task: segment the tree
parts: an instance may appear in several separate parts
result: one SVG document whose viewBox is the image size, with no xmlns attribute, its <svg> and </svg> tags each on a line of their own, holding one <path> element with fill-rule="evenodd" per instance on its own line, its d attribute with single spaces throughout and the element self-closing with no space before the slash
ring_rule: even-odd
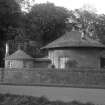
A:
<svg viewBox="0 0 105 105">
<path fill-rule="evenodd" d="M 19 6 L 16 2 L 15 0 L 0 0 L 0 21 L 1 19 L 0 24 L 0 38 L 2 41 L 7 40 L 10 38 L 11 40 L 11 38 L 12 37 L 8 36 L 7 35 L 8 30 L 13 29 L 11 28 L 19 27 L 20 23 L 19 20 L 20 22 L 20 14 L 21 14 Z"/>
<path fill-rule="evenodd" d="M 20 21 L 21 19 L 20 20 L 21 16 L 21 12 L 20 8 L 18 4 L 15 0 L 0 0 L 0 60 L 1 58 L 0 62 L 0 66 L 4 65 L 1 63 L 4 61 L 2 61 L 4 57 L 5 49 L 5 43 L 6 41 L 14 38 L 15 36 L 15 34 L 9 34 L 10 30 L 12 32 L 15 28 L 19 27 L 21 23 Z"/>
<path fill-rule="evenodd" d="M 105 15 L 99 15 L 95 23 L 94 23 L 96 34 L 97 32 L 97 36 L 101 43 L 102 42 L 104 45 L 105 43 Z"/>
<path fill-rule="evenodd" d="M 105 30 L 105 15 L 100 15 L 93 12 L 92 12 L 85 10 L 78 10 L 80 9 L 73 11 L 71 15 L 70 16 L 72 26 L 76 28 L 77 30 L 81 30 L 83 32 L 89 37 L 93 39 L 99 39 L 99 41 L 105 44 L 105 34 L 104 36 Z"/>
<path fill-rule="evenodd" d="M 32 40 L 35 40 L 41 43 L 43 44 L 41 45 L 44 45 L 54 40 L 58 37 L 62 35 L 62 32 L 63 34 L 66 28 L 66 24 L 65 22 L 68 17 L 69 17 L 68 10 L 66 10 L 66 9 L 62 7 L 58 7 L 51 3 L 44 3 L 42 4 L 36 4 L 32 7 L 31 11 L 27 14 L 27 17 L 25 26 L 27 37 Z"/>
<path fill-rule="evenodd" d="M 82 10 L 76 9 L 78 10 L 72 11 L 72 14 L 70 18 L 71 20 L 72 18 L 71 23 L 73 24 L 73 28 L 74 27 L 78 30 L 80 30 L 88 35 L 88 36 L 93 38 L 95 33 L 95 28 L 94 23 L 96 23 L 97 14 L 93 12 L 90 12 L 86 10 Z"/>
</svg>

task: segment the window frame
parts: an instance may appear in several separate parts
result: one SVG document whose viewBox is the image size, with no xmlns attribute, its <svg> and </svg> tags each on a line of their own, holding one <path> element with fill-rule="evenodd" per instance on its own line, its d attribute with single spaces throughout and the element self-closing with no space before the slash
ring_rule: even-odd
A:
<svg viewBox="0 0 105 105">
<path fill-rule="evenodd" d="M 105 57 L 101 56 L 100 57 L 100 67 L 101 69 L 105 69 L 105 64 L 102 64 L 105 60 Z M 103 59 L 103 62 L 102 61 Z"/>
<path fill-rule="evenodd" d="M 8 68 L 12 68 L 12 61 L 9 60 L 7 64 L 7 66 Z"/>
<path fill-rule="evenodd" d="M 70 60 L 70 57 L 68 56 L 59 56 L 58 65 L 59 68 L 61 69 L 65 69 L 66 67 L 65 63 L 69 60 Z M 61 59 L 64 59 L 63 64 L 64 62 L 64 66 L 62 68 Z"/>
</svg>

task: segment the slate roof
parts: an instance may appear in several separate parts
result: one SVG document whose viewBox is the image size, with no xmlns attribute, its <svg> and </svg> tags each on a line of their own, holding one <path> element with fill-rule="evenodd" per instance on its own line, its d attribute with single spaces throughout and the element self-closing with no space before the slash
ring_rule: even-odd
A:
<svg viewBox="0 0 105 105">
<path fill-rule="evenodd" d="M 63 48 L 78 47 L 96 47 L 99 48 L 97 47 L 101 48 L 105 48 L 105 45 L 104 45 L 98 41 L 90 39 L 91 38 L 86 37 L 86 40 L 81 38 L 81 32 L 77 31 L 70 31 L 72 32 L 67 32 L 62 36 L 54 41 L 50 43 L 41 49 L 46 49 L 59 48 Z"/>
<path fill-rule="evenodd" d="M 33 58 L 20 49 L 18 50 L 14 53 L 6 57 L 5 60 L 28 60 L 33 59 Z"/>
</svg>

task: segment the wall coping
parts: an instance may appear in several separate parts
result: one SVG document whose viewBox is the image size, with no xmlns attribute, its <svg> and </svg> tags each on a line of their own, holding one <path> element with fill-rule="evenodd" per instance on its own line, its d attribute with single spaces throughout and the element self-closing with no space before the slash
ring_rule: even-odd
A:
<svg viewBox="0 0 105 105">
<path fill-rule="evenodd" d="M 25 69 L 27 68 L 20 69 L 10 68 L 12 69 L 6 68 L 0 68 L 0 71 L 38 71 L 42 72 L 40 71 L 47 72 L 94 72 L 92 73 L 96 72 L 105 73 L 105 69 L 101 69 L 99 70 L 100 69 L 90 68 L 78 68 L 64 69 L 57 69 L 43 68 L 37 68 Z"/>
<path fill-rule="evenodd" d="M 88 89 L 86 88 L 91 89 L 105 89 L 105 86 L 101 85 L 88 85 L 84 84 L 86 85 L 82 84 L 62 84 L 48 83 L 9 83 L 4 82 L 0 83 L 0 85 L 14 86 L 36 86 L 49 87 L 55 87 L 68 88 L 85 88 Z"/>
</svg>

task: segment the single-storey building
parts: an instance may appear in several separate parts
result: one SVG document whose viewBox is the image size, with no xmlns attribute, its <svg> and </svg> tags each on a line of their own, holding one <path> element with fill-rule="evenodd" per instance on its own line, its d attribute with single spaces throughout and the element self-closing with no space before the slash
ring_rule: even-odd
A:
<svg viewBox="0 0 105 105">
<path fill-rule="evenodd" d="M 50 65 L 50 60 L 47 58 L 34 58 L 24 52 L 23 50 L 19 49 L 14 53 L 5 57 L 5 68 L 19 68 L 17 69 L 25 68 L 29 69 L 30 68 L 44 68 L 48 67 L 49 63 Z"/>
<path fill-rule="evenodd" d="M 48 55 L 52 62 L 52 64 L 56 67 L 54 68 L 59 68 L 63 69 L 64 68 L 81 67 L 104 68 L 105 66 L 105 45 L 104 45 L 97 40 L 95 40 L 91 39 L 81 32 L 77 31 L 70 31 L 72 32 L 67 32 L 62 36 L 54 41 L 50 43 L 41 49 L 49 50 L 48 51 Z"/>
<path fill-rule="evenodd" d="M 12 54 L 7 56 L 6 58 L 5 56 L 5 68 L 32 68 L 33 66 L 33 58 L 20 49 L 19 49 L 14 53 Z"/>
</svg>

